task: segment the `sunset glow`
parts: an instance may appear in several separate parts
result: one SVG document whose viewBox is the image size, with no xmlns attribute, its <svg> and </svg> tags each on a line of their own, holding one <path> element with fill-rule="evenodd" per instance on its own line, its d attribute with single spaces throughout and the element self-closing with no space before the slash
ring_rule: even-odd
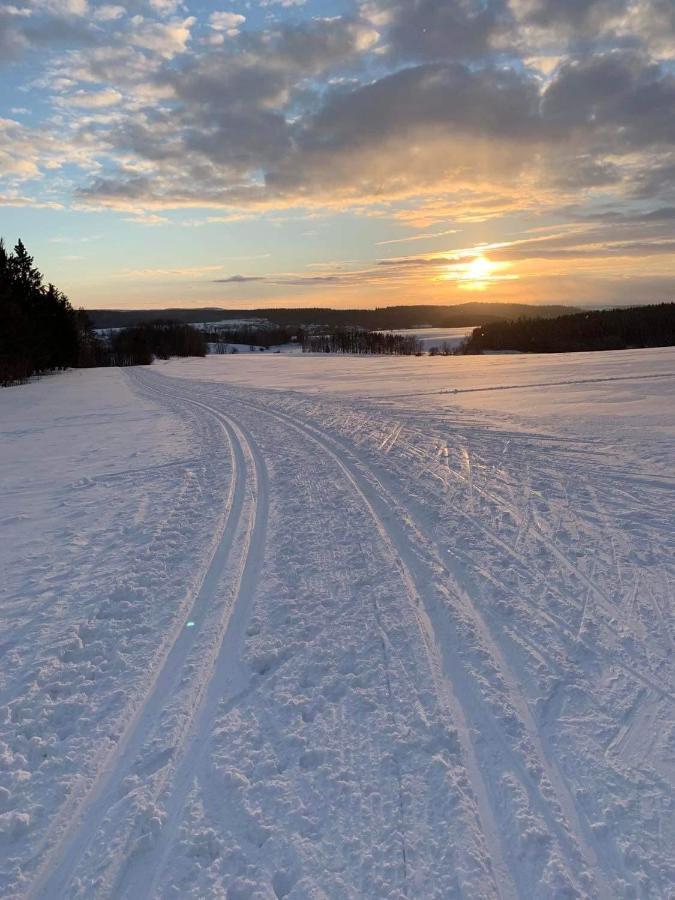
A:
<svg viewBox="0 0 675 900">
<path fill-rule="evenodd" d="M 488 285 L 492 274 L 497 266 L 484 256 L 478 254 L 466 267 L 464 273 L 460 276 L 462 281 L 467 283 L 465 286 L 474 289 L 485 289 Z"/>
<path fill-rule="evenodd" d="M 14 0 L 0 1 L 0 589 L 1 643 L 0 900 L 256 900 L 629 900 L 675 899 L 673 587 L 675 571 L 675 0 Z"/>
<path fill-rule="evenodd" d="M 368 306 L 414 302 L 464 302 L 467 289 L 488 292 L 490 299 L 598 304 L 652 302 L 674 295 L 675 134 L 675 24 L 670 5 L 659 0 L 563 3 L 552 0 L 371 0 L 315 0 L 218 5 L 162 0 L 115 5 L 96 0 L 23 1 L 0 14 L 0 54 L 5 90 L 0 96 L 0 233 L 11 243 L 24 236 L 50 279 L 62 286 L 77 306 L 221 305 Z"/>
</svg>

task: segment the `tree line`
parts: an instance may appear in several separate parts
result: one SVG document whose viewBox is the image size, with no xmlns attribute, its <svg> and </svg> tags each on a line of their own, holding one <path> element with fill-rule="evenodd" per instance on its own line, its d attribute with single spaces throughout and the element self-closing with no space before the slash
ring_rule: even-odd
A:
<svg viewBox="0 0 675 900">
<path fill-rule="evenodd" d="M 265 325 L 251 325 L 229 326 L 225 324 L 204 332 L 209 343 L 219 343 L 238 344 L 268 348 L 289 343 L 294 340 L 301 344 L 304 332 L 302 328 Z"/>
<path fill-rule="evenodd" d="M 33 375 L 78 365 L 80 353 L 79 331 L 85 324 L 78 316 L 65 296 L 52 284 L 45 284 L 42 275 L 35 266 L 22 241 L 18 241 L 12 252 L 8 252 L 0 239 L 0 384 L 7 384 L 23 381 Z"/>
<path fill-rule="evenodd" d="M 0 386 L 24 382 L 32 376 L 73 367 L 149 364 L 154 357 L 205 355 L 206 343 L 203 335 L 185 323 L 157 322 L 111 333 L 107 339 L 96 334 L 85 310 L 74 310 L 66 296 L 51 283 L 47 283 L 20 239 L 10 253 L 0 238 Z"/>
<path fill-rule="evenodd" d="M 475 329 L 461 348 L 461 352 L 471 354 L 494 350 L 547 353 L 656 347 L 675 345 L 675 302 L 652 305 L 599 310 L 547 319 L 520 319 L 511 321 L 490 323 Z"/>
<path fill-rule="evenodd" d="M 318 307 L 298 308 L 258 308 L 230 310 L 222 308 L 169 308 L 162 310 L 93 310 L 89 313 L 96 328 L 126 327 L 144 322 L 167 319 L 189 323 L 216 324 L 227 328 L 228 320 L 258 319 L 265 328 L 265 323 L 288 329 L 324 327 L 328 329 L 357 327 L 372 330 L 395 330 L 425 327 L 468 327 L 492 321 L 526 317 L 550 317 L 577 312 L 578 307 L 559 305 L 538 305 L 496 302 L 471 302 L 453 305 L 414 305 L 379 307 L 372 309 L 350 309 Z M 238 328 L 235 320 L 231 327 Z"/>
<path fill-rule="evenodd" d="M 415 355 L 421 355 L 421 343 L 416 337 L 400 335 L 389 332 L 369 331 L 345 328 L 326 333 L 312 334 L 304 334 L 302 352 L 336 353 L 347 354 Z"/>
<path fill-rule="evenodd" d="M 170 321 L 157 321 L 119 330 L 111 334 L 109 338 L 110 364 L 119 366 L 140 365 L 150 365 L 154 358 L 165 359 L 172 357 L 205 356 L 207 351 L 207 342 L 203 333 L 187 324 Z"/>
</svg>

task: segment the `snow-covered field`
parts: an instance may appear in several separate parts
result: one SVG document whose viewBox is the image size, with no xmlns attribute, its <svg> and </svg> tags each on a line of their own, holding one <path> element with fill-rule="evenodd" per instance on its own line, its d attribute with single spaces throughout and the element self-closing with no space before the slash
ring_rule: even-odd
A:
<svg viewBox="0 0 675 900">
<path fill-rule="evenodd" d="M 434 348 L 440 348 L 447 347 L 451 349 L 457 348 L 463 341 L 473 331 L 473 327 L 458 327 L 452 328 L 432 327 L 422 328 L 403 329 L 393 330 L 395 334 L 412 337 L 416 337 L 419 341 L 423 351 L 428 351 Z"/>
<path fill-rule="evenodd" d="M 168 362 L 145 369 L 74 371 L 0 393 L 0 896 L 43 898 L 482 898 L 668 898 L 675 892 L 673 585 L 675 574 L 675 349 L 581 355 L 393 359 L 247 354 Z"/>
</svg>

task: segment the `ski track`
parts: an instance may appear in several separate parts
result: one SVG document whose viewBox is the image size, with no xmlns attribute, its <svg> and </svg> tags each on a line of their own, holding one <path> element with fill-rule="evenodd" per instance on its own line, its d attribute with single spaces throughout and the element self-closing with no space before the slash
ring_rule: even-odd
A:
<svg viewBox="0 0 675 900">
<path fill-rule="evenodd" d="M 241 435 L 251 459 L 256 498 L 255 513 L 237 589 L 237 595 L 229 611 L 216 657 L 211 665 L 201 704 L 195 710 L 179 753 L 174 753 L 180 760 L 173 770 L 169 766 L 155 789 L 152 802 L 156 803 L 165 794 L 169 795 L 163 810 L 164 820 L 159 840 L 153 844 L 150 858 L 143 858 L 137 853 L 125 854 L 113 885 L 112 896 L 135 898 L 143 894 L 153 896 L 176 837 L 179 817 L 207 744 L 203 737 L 213 729 L 215 716 L 223 699 L 223 685 L 230 683 L 230 690 L 235 696 L 242 691 L 242 674 L 232 678 L 231 670 L 237 661 L 241 642 L 264 553 L 268 511 L 268 477 L 265 462 L 250 435 L 237 424 L 236 431 Z M 195 404 L 227 423 L 220 413 L 205 404 Z"/>
<path fill-rule="evenodd" d="M 199 589 L 189 601 L 144 701 L 135 711 L 133 717 L 76 807 L 70 803 L 63 816 L 71 822 L 56 846 L 46 852 L 44 864 L 30 892 L 30 897 L 63 897 L 68 882 L 79 861 L 85 854 L 96 831 L 120 792 L 124 794 L 122 785 L 125 778 L 133 774 L 137 757 L 159 721 L 164 707 L 175 688 L 182 669 L 200 636 L 202 624 L 219 582 L 229 562 L 243 510 L 247 488 L 245 452 L 256 460 L 256 485 L 260 476 L 260 459 L 254 456 L 250 444 L 224 415 L 215 413 L 228 443 L 234 464 L 234 477 L 229 496 L 225 499 L 223 520 L 213 547 L 209 564 L 200 580 Z M 213 702 L 208 688 L 213 686 L 213 675 L 218 663 L 218 653 L 230 622 L 235 613 L 239 594 L 250 588 L 250 568 L 245 567 L 251 547 L 247 536 L 239 592 L 225 608 L 222 620 L 216 624 L 220 641 L 215 641 L 215 658 L 201 663 L 203 674 L 201 678 L 193 678 L 193 715 L 184 722 L 182 740 L 187 751 L 192 722 L 203 702 L 207 708 Z M 254 532 L 262 527 L 259 523 L 265 514 L 264 501 L 261 508 L 254 488 L 255 517 Z M 186 631 L 186 621 L 194 621 L 196 626 Z M 96 890 L 105 890 L 105 883 L 99 883 Z M 174 749 L 177 757 L 182 756 L 179 746 Z"/>
<path fill-rule="evenodd" d="M 538 726 L 523 700 L 516 680 L 494 644 L 495 633 L 489 634 L 482 622 L 479 626 L 496 657 L 498 671 L 505 677 L 510 689 L 510 699 L 514 701 L 529 738 L 536 749 L 538 761 L 553 786 L 556 797 L 552 809 L 564 810 L 562 824 L 551 819 L 544 807 L 551 805 L 551 799 L 542 800 L 541 804 L 552 831 L 561 830 L 563 840 L 567 838 L 565 831 L 570 828 L 586 863 L 593 872 L 597 881 L 591 895 L 598 896 L 614 896 L 617 888 L 611 888 L 602 867 L 615 876 L 620 872 L 627 874 L 619 861 L 598 842 L 584 810 L 578 808 L 574 795 L 559 767 L 551 760 L 552 749 L 547 737 Z M 462 448 L 466 476 L 453 472 L 453 476 L 467 483 L 470 508 L 474 491 L 482 497 L 519 521 L 519 536 L 528 531 L 533 539 L 543 545 L 568 573 L 577 579 L 583 587 L 585 599 L 580 623 L 575 636 L 569 628 L 565 630 L 573 642 L 580 643 L 584 614 L 591 597 L 608 618 L 595 623 L 608 630 L 612 638 L 617 638 L 617 608 L 595 578 L 594 565 L 588 575 L 581 570 L 552 539 L 548 538 L 536 516 L 532 514 L 532 501 L 526 497 L 525 502 L 527 521 L 523 520 L 520 514 L 511 504 L 496 496 L 490 491 L 475 486 L 468 449 Z M 326 432 L 306 424 L 298 426 L 296 410 L 293 418 L 286 417 L 289 427 L 300 428 L 344 453 L 346 442 L 358 447 L 363 444 L 363 436 L 352 412 L 346 417 L 345 429 L 350 435 L 349 442 L 329 437 Z M 657 693 L 667 701 L 673 701 L 673 692 L 667 688 L 671 682 L 668 676 L 659 682 L 660 673 L 655 676 L 621 660 L 614 660 L 614 664 L 639 683 Z M 471 519 L 484 534 L 523 565 L 527 565 L 527 560 L 508 546 L 489 528 L 478 522 L 471 512 L 462 511 L 462 515 Z M 400 431 L 395 424 L 384 438 L 376 438 L 378 450 L 387 454 L 392 435 L 399 435 Z M 357 457 L 354 462 L 372 478 L 362 457 Z M 612 543 L 612 558 L 614 566 L 618 569 L 615 547 Z M 471 609 L 471 600 L 464 594 L 463 598 Z M 519 890 L 526 894 L 525 886 L 520 883 Z M 528 778 L 526 773 L 522 780 L 527 784 Z M 400 509 L 400 501 L 393 502 Z M 400 516 L 398 521 L 405 520 L 405 516 Z M 575 847 L 571 846 L 573 859 Z M 262 411 L 265 407 L 255 406 Z"/>
<path fill-rule="evenodd" d="M 673 815 L 672 520 L 666 500 L 674 486 L 668 475 L 614 460 L 601 441 L 491 427 L 473 412 L 406 409 L 399 401 L 437 391 L 356 400 L 180 379 L 139 368 L 126 375 L 138 396 L 203 432 L 204 457 L 187 444 L 178 458 L 93 473 L 68 486 L 79 493 L 164 478 L 174 489 L 168 514 L 153 525 L 151 492 L 142 494 L 129 535 L 148 531 L 144 553 L 165 559 L 196 511 L 210 509 L 213 525 L 197 571 L 181 575 L 184 594 L 167 600 L 166 627 L 122 708 L 110 717 L 109 736 L 91 743 L 92 760 L 71 783 L 53 818 L 34 843 L 21 887 L 7 896 L 37 900 L 132 900 L 170 897 L 281 898 L 358 897 L 531 900 L 658 898 L 675 895 Z M 23 695 L 35 689 L 27 662 L 0 689 L 0 707 L 21 712 Z M 23 641 L 44 622 L 40 610 L 21 617 L 14 638 Z M 98 562 L 85 556 L 78 570 L 78 586 L 96 578 Z M 66 564 L 45 575 L 46 589 L 69 576 Z M 549 383 L 579 385 L 625 380 L 617 376 Z M 226 481 L 208 475 L 217 460 L 230 475 Z M 78 629 L 83 641 L 105 604 Z M 536 385 L 508 385 L 458 391 L 510 390 Z M 40 484 L 22 489 L 24 496 L 39 496 Z"/>
<path fill-rule="evenodd" d="M 133 861 L 116 884 L 113 893 L 116 897 L 137 897 L 146 884 L 150 884 L 147 896 L 154 896 L 158 882 L 171 849 L 171 837 L 175 838 L 186 795 L 194 778 L 194 771 L 199 765 L 200 751 L 194 746 L 182 753 L 182 764 L 172 778 L 170 801 L 166 810 L 168 825 L 162 829 L 161 841 L 154 850 L 152 860 L 145 859 L 134 870 Z M 222 698 L 218 695 L 223 682 L 217 671 L 211 681 L 211 690 L 198 726 L 192 731 L 193 744 L 201 744 L 201 753 L 204 749 L 203 735 L 212 727 L 214 712 Z M 384 527 L 347 466 L 324 444 L 311 438 L 333 457 L 345 476 L 364 502 L 384 540 L 389 544 L 390 540 Z M 381 634 L 380 638 L 387 676 L 387 689 L 392 717 L 394 716 L 392 691 L 388 673 L 389 669 L 386 633 L 381 623 L 379 607 L 374 599 L 375 614 Z M 402 833 L 401 844 L 401 855 L 403 871 L 404 896 L 408 896 L 406 885 L 407 879 L 407 869 L 405 837 Z M 403 802 L 401 790 L 401 776 L 399 771 L 397 777 L 399 784 L 399 814 L 403 817 Z M 187 400 L 219 417 L 219 413 L 214 407 Z M 258 473 L 264 471 L 264 462 L 256 453 L 256 466 Z M 224 652 L 220 658 L 221 668 L 232 664 Z M 262 553 L 262 543 L 259 539 L 257 546 L 258 554 Z M 231 652 L 232 648 L 222 647 Z M 274 415 L 266 411 L 266 415 Z"/>
<path fill-rule="evenodd" d="M 452 658 L 460 648 L 455 648 L 444 655 L 437 645 L 438 637 L 446 647 L 452 648 L 453 642 L 448 623 L 443 621 L 445 610 L 432 607 L 432 598 L 423 599 L 426 576 L 401 528 L 389 527 L 384 521 L 406 521 L 410 517 L 405 513 L 398 518 L 393 515 L 400 504 L 379 484 L 380 496 L 375 495 L 367 482 L 373 480 L 373 475 L 360 459 L 349 462 L 342 445 L 337 445 L 324 432 L 305 424 L 301 425 L 282 414 L 265 410 L 266 414 L 283 419 L 290 428 L 307 435 L 335 459 L 366 504 L 383 539 L 390 547 L 393 563 L 401 568 L 410 602 L 417 607 L 420 620 L 420 632 L 428 648 L 433 671 L 442 671 L 436 688 L 449 705 L 450 718 L 462 724 L 461 732 L 467 736 L 473 728 L 491 734 L 495 742 L 504 745 L 504 739 L 489 718 L 476 721 L 476 710 L 469 712 L 470 706 L 479 699 L 468 685 L 465 673 L 460 672 Z M 501 847 L 506 823 L 497 823 L 496 800 L 489 797 L 474 745 L 466 741 L 464 750 L 478 798 L 484 831 L 490 836 L 490 853 L 500 878 L 500 891 L 503 897 L 515 896 L 512 880 L 504 861 L 514 849 Z M 527 724 L 530 739 L 537 746 L 539 762 L 558 789 L 558 803 L 564 806 L 584 852 L 586 864 L 597 868 L 596 850 L 586 844 L 586 838 L 567 787 L 549 764 L 544 753 L 541 739 L 525 706 L 518 702 L 518 689 L 511 683 L 510 700 L 518 705 L 518 711 Z M 496 649 L 483 621 L 464 592 L 460 599 L 473 616 L 478 631 L 492 651 Z M 536 801 L 553 831 L 562 835 L 563 841 L 567 842 L 566 824 L 554 821 L 546 807 L 550 801 L 538 796 Z M 513 758 L 511 764 L 533 796 L 538 789 L 522 763 Z M 464 454 L 470 498 L 474 489 L 469 453 L 465 449 Z M 596 888 L 597 896 L 609 898 L 612 894 L 602 878 Z M 506 664 L 497 654 L 500 674 L 506 675 Z M 423 537 L 413 525 L 413 537 Z M 518 887 L 520 893 L 524 892 L 526 884 L 521 882 Z M 365 470 L 365 477 L 359 474 L 356 464 Z M 432 564 L 442 565 L 436 555 Z M 578 848 L 572 845 L 572 858 Z M 449 573 L 443 569 L 442 574 L 447 578 Z M 425 535 L 422 542 L 429 543 Z"/>
</svg>

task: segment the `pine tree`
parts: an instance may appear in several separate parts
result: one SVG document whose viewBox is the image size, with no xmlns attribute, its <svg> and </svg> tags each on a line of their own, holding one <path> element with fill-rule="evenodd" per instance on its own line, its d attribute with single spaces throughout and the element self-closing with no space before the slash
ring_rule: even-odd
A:
<svg viewBox="0 0 675 900">
<path fill-rule="evenodd" d="M 0 239 L 0 384 L 8 384 L 25 380 L 32 375 L 76 365 L 78 358 L 78 329 L 75 314 L 66 296 L 52 285 L 44 288 L 42 275 L 34 264 L 34 260 L 20 239 L 17 243 L 12 254 L 7 253 L 4 243 Z"/>
</svg>

